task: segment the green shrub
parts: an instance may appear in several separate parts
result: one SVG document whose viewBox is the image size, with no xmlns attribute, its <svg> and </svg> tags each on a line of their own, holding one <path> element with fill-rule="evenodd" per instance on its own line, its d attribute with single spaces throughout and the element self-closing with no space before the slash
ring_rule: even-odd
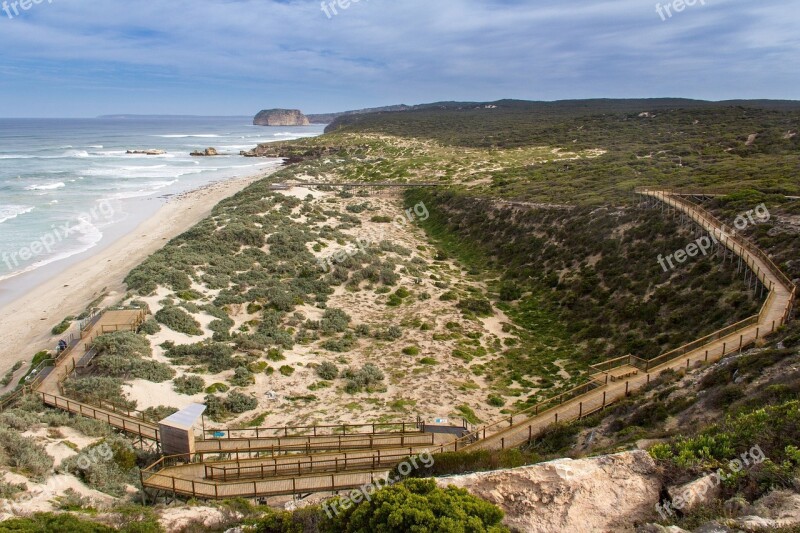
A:
<svg viewBox="0 0 800 533">
<path fill-rule="evenodd" d="M 408 479 L 403 482 L 384 488 L 373 495 L 371 499 L 345 509 L 340 509 L 341 502 L 335 500 L 329 504 L 335 516 L 327 522 L 327 527 L 333 531 L 373 531 L 405 533 L 409 531 L 426 531 L 430 532 L 449 531 L 485 531 L 495 533 L 508 532 L 502 524 L 504 512 L 492 504 L 468 493 L 465 489 L 459 489 L 452 486 L 445 489 L 438 488 L 434 480 Z"/>
<path fill-rule="evenodd" d="M 500 296 L 500 300 L 508 302 L 518 300 L 522 297 L 522 289 L 514 283 L 510 282 L 505 282 L 501 285 L 499 296 Z"/>
<path fill-rule="evenodd" d="M 146 420 L 157 422 L 162 420 L 179 411 L 174 407 L 160 405 L 155 407 L 150 407 L 146 409 L 142 412 Z"/>
<path fill-rule="evenodd" d="M 457 305 L 458 308 L 465 312 L 473 313 L 478 316 L 490 316 L 494 313 L 491 304 L 488 300 L 481 298 L 467 298 L 460 301 Z"/>
<path fill-rule="evenodd" d="M 176 296 L 180 299 L 186 301 L 194 301 L 200 299 L 203 295 L 195 291 L 190 289 L 190 290 L 177 291 Z"/>
<path fill-rule="evenodd" d="M 154 335 L 159 332 L 160 332 L 161 328 L 157 321 L 152 318 L 148 318 L 142 325 L 139 330 L 146 335 Z"/>
<path fill-rule="evenodd" d="M 295 368 L 289 365 L 284 365 L 279 368 L 279 372 L 284 376 L 290 376 L 294 374 L 295 370 Z"/>
<path fill-rule="evenodd" d="M 203 334 L 200 324 L 190 315 L 180 308 L 171 306 L 169 307 L 164 307 L 155 314 L 155 319 L 160 323 L 177 332 L 183 333 L 192 336 L 198 336 Z"/>
<path fill-rule="evenodd" d="M 216 383 L 207 387 L 204 391 L 208 394 L 213 394 L 217 392 L 226 392 L 231 389 L 229 386 L 223 383 Z"/>
<path fill-rule="evenodd" d="M 468 422 L 474 424 L 480 423 L 481 420 L 477 417 L 476 413 L 466 404 L 461 405 L 456 407 L 456 411 Z"/>
<path fill-rule="evenodd" d="M 537 454 L 516 448 L 501 450 L 484 450 L 449 452 L 434 454 L 431 461 L 423 462 L 417 461 L 417 467 L 413 469 L 409 476 L 418 478 L 437 477 L 503 469 L 515 468 L 540 462 L 541 458 Z"/>
<path fill-rule="evenodd" d="M 497 395 L 490 395 L 487 400 L 488 404 L 494 407 L 502 407 L 505 405 L 506 401 L 501 397 Z"/>
<path fill-rule="evenodd" d="M 75 475 L 90 487 L 113 496 L 120 497 L 125 496 L 127 485 L 136 483 L 138 479 L 137 458 L 136 451 L 130 442 L 117 435 L 108 437 L 99 443 L 88 446 L 78 455 L 65 459 L 59 467 L 59 471 Z"/>
<path fill-rule="evenodd" d="M 118 378 L 108 377 L 89 376 L 89 377 L 67 379 L 63 384 L 66 396 L 81 402 L 97 404 L 101 401 L 110 403 L 119 407 L 130 409 L 136 408 L 136 401 L 128 400 L 122 390 L 123 380 Z"/>
<path fill-rule="evenodd" d="M 236 391 L 232 391 L 224 401 L 224 406 L 227 411 L 236 414 L 240 414 L 255 409 L 258 405 L 257 399 L 251 396 L 240 393 Z"/>
<path fill-rule="evenodd" d="M 268 351 L 266 356 L 268 360 L 275 362 L 282 361 L 286 359 L 278 348 L 272 348 Z"/>
<path fill-rule="evenodd" d="M 381 383 L 385 378 L 383 372 L 377 367 L 370 363 L 366 363 L 361 369 L 357 370 L 349 368 L 342 372 L 342 377 L 346 379 L 345 391 L 351 394 L 363 391 L 370 392 L 376 391 Z"/>
<path fill-rule="evenodd" d="M 31 533 L 115 533 L 116 529 L 69 514 L 36 513 L 31 516 L 23 518 L 12 518 L 0 523 L 0 531 Z"/>
<path fill-rule="evenodd" d="M 175 375 L 175 371 L 168 365 L 148 359 L 152 354 L 150 343 L 144 336 L 133 332 L 116 332 L 102 335 L 93 341 L 93 347 L 98 350 L 98 355 L 91 364 L 104 376 L 128 379 L 144 379 L 158 383 L 169 380 Z"/>
<path fill-rule="evenodd" d="M 332 352 L 343 353 L 350 351 L 356 346 L 357 342 L 356 338 L 351 334 L 345 334 L 343 337 L 335 339 L 329 339 L 321 344 L 322 348 Z"/>
<path fill-rule="evenodd" d="M 18 431 L 0 426 L 0 463 L 4 464 L 18 470 L 35 481 L 42 481 L 49 473 L 53 465 L 53 459 L 47 453 L 44 447 L 38 444 L 33 437 L 23 437 Z"/>
<path fill-rule="evenodd" d="M 0 381 L 0 385 L 4 387 L 10 384 L 17 370 L 18 370 L 22 367 L 23 363 L 22 361 L 17 361 L 7 372 Z"/>
<path fill-rule="evenodd" d="M 165 355 L 169 358 L 174 359 L 176 364 L 185 365 L 205 365 L 211 373 L 215 374 L 235 368 L 238 364 L 236 359 L 233 356 L 234 351 L 232 347 L 226 344 L 218 342 L 204 342 L 190 345 L 176 345 L 169 343 L 162 345 L 166 350 Z"/>
<path fill-rule="evenodd" d="M 173 384 L 173 389 L 180 394 L 189 395 L 193 395 L 198 394 L 204 391 L 205 383 L 204 379 L 202 377 L 195 375 L 185 375 L 174 379 Z"/>
<path fill-rule="evenodd" d="M 332 380 L 337 378 L 339 374 L 339 370 L 337 366 L 330 362 L 324 362 L 316 368 L 317 375 L 324 380 Z"/>
<path fill-rule="evenodd" d="M 246 387 L 255 383 L 255 378 L 252 372 L 248 369 L 244 367 L 238 367 L 229 381 L 232 385 L 240 387 Z"/>
<path fill-rule="evenodd" d="M 403 349 L 402 353 L 406 355 L 413 356 L 419 355 L 420 351 L 419 347 L 415 346 L 410 346 Z"/>
<path fill-rule="evenodd" d="M 62 322 L 57 325 L 53 327 L 51 333 L 54 335 L 59 335 L 67 331 L 70 327 L 75 317 L 66 317 Z"/>
<path fill-rule="evenodd" d="M 431 357 L 425 357 L 421 359 L 420 360 L 420 364 L 432 366 L 438 364 L 438 362 L 435 358 Z"/>
</svg>

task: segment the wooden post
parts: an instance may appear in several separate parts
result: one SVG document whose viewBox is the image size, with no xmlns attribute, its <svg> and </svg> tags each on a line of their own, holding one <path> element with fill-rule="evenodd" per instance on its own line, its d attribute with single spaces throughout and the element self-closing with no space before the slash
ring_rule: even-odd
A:
<svg viewBox="0 0 800 533">
<path fill-rule="evenodd" d="M 626 390 L 625 392 L 626 398 L 629 394 L 629 381 L 626 381 Z"/>
<path fill-rule="evenodd" d="M 602 409 L 605 409 L 606 403 L 606 396 L 607 392 L 605 390 L 603 393 L 603 400 Z"/>
</svg>

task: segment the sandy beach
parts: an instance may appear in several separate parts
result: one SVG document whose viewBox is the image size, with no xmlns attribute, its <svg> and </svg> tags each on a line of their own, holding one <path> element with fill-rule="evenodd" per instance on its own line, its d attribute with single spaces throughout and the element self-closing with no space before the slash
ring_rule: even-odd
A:
<svg viewBox="0 0 800 533">
<path fill-rule="evenodd" d="M 222 200 L 240 191 L 250 184 L 270 174 L 274 171 L 218 182 L 168 199 L 154 214 L 137 227 L 87 259 L 67 266 L 61 273 L 44 281 L 21 297 L 0 309 L 0 322 L 3 328 L 3 342 L 0 348 L 0 373 L 4 373 L 18 360 L 29 362 L 36 352 L 53 347 L 57 340 L 51 333 L 51 328 L 67 316 L 80 314 L 91 302 L 105 293 L 101 306 L 116 303 L 126 290 L 123 281 L 130 270 L 171 239 L 185 231 L 211 213 L 214 206 Z M 76 330 L 77 326 L 73 324 L 73 328 L 64 335 Z"/>
</svg>

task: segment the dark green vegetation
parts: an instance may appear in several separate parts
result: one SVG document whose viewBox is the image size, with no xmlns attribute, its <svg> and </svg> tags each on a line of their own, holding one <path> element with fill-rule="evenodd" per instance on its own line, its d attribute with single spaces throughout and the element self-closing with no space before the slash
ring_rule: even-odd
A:
<svg viewBox="0 0 800 533">
<path fill-rule="evenodd" d="M 750 292 L 730 264 L 705 256 L 665 273 L 657 260 L 658 254 L 668 255 L 697 238 L 691 231 L 657 210 L 648 210 L 632 206 L 612 209 L 587 207 L 530 209 L 501 205 L 466 193 L 413 191 L 406 195 L 407 206 L 424 202 L 432 216 L 422 224 L 447 254 L 456 256 L 473 268 L 480 266 L 502 277 L 494 286 L 498 304 L 518 325 L 523 343 L 507 349 L 507 358 L 489 372 L 495 379 L 518 380 L 520 375 L 547 375 L 541 365 L 561 358 L 576 362 L 590 363 L 629 354 L 647 359 L 758 312 L 761 296 Z M 551 349 L 571 343 L 568 354 Z M 532 346 L 542 356 L 531 359 Z"/>
<path fill-rule="evenodd" d="M 53 327 L 51 333 L 54 335 L 59 335 L 63 333 L 69 329 L 72 323 L 75 318 L 71 316 L 65 318 L 62 322 L 57 325 Z"/>
<path fill-rule="evenodd" d="M 800 218 L 800 200 L 788 199 L 781 195 L 764 193 L 754 190 L 743 190 L 736 193 L 704 202 L 704 206 L 733 228 L 737 217 L 755 208 L 763 203 L 769 212 L 769 220 L 754 224 L 750 223 L 740 232 L 765 251 L 790 279 L 800 279 L 800 240 L 797 229 Z"/>
<path fill-rule="evenodd" d="M 377 492 L 370 501 L 363 502 L 344 511 L 331 522 L 329 530 L 340 532 L 360 532 L 378 531 L 404 533 L 410 531 L 429 533 L 445 531 L 456 533 L 476 532 L 499 533 L 508 531 L 501 523 L 503 512 L 497 507 L 469 494 L 466 490 L 453 487 L 440 490 L 432 480 L 410 479 Z M 330 506 L 336 506 L 335 500 Z"/>
<path fill-rule="evenodd" d="M 136 408 L 136 402 L 127 399 L 122 388 L 123 382 L 134 379 L 142 379 L 158 383 L 170 380 L 175 374 L 175 370 L 169 365 L 153 360 L 150 343 L 144 335 L 131 332 L 115 332 L 97 337 L 91 346 L 98 352 L 92 362 L 89 372 L 81 375 L 74 374 L 63 383 L 65 393 L 76 400 L 96 404 L 101 401 L 110 403 L 121 408 L 132 409 Z"/>
<path fill-rule="evenodd" d="M 168 365 L 152 360 L 152 351 L 149 341 L 142 335 L 131 332 L 115 332 L 98 337 L 93 343 L 93 347 L 98 350 L 98 354 L 94 360 L 93 365 L 99 375 L 125 379 L 143 379 L 158 383 L 169 380 L 175 375 L 175 371 Z"/>
<path fill-rule="evenodd" d="M 485 192 L 491 195 L 522 200 L 599 203 L 623 197 L 635 185 L 666 187 L 711 187 L 734 191 L 748 187 L 770 192 L 799 194 L 800 183 L 792 177 L 797 171 L 800 136 L 787 134 L 800 126 L 800 104 L 775 102 L 732 102 L 717 104 L 683 100 L 641 100 L 636 101 L 589 101 L 542 103 L 506 101 L 496 102 L 494 110 L 470 105 L 462 110 L 440 109 L 356 116 L 332 128 L 339 134 L 386 134 L 415 139 L 431 139 L 447 146 L 487 149 L 508 149 L 541 146 L 559 147 L 566 150 L 603 149 L 609 152 L 600 158 L 542 164 L 518 164 L 490 174 L 492 182 Z M 750 134 L 759 135 L 753 144 L 747 145 Z"/>
</svg>

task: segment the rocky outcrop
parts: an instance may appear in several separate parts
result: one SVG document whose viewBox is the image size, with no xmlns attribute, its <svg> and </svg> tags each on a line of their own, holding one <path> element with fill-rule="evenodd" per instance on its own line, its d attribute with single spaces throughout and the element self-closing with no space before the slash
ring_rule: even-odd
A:
<svg viewBox="0 0 800 533">
<path fill-rule="evenodd" d="M 200 157 L 208 156 L 208 157 L 220 155 L 215 148 L 211 147 L 207 148 L 203 151 L 195 151 L 190 154 L 191 156 Z"/>
<path fill-rule="evenodd" d="M 158 149 L 150 149 L 146 150 L 127 150 L 126 154 L 139 155 L 163 155 L 167 153 L 166 151 Z"/>
<path fill-rule="evenodd" d="M 436 481 L 442 486 L 453 485 L 462 488 L 501 507 L 506 513 L 505 524 L 511 528 L 522 531 L 547 533 L 555 531 L 585 532 L 596 531 L 619 531 L 632 530 L 632 525 L 652 519 L 662 486 L 662 481 L 654 461 L 646 451 L 635 451 L 579 460 L 564 459 L 527 467 L 444 478 Z"/>
<path fill-rule="evenodd" d="M 270 110 L 263 110 L 256 115 L 253 122 L 254 125 L 267 126 L 303 126 L 311 124 L 309 120 L 300 110 L 278 109 L 272 109 Z"/>
</svg>

